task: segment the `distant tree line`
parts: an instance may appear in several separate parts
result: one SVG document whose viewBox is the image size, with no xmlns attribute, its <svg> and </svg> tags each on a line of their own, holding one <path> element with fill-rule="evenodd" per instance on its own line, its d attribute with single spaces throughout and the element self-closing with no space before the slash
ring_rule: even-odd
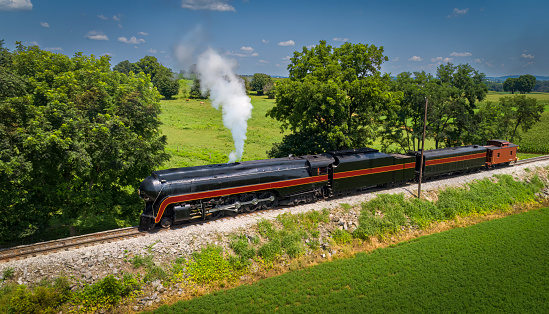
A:
<svg viewBox="0 0 549 314">
<path fill-rule="evenodd" d="M 137 62 L 131 63 L 127 60 L 122 61 L 113 67 L 113 70 L 127 75 L 131 72 L 138 73 L 142 72 L 150 76 L 150 79 L 154 86 L 158 89 L 159 93 L 167 99 L 170 99 L 179 92 L 179 83 L 177 79 L 175 79 L 176 75 L 168 68 L 159 63 L 156 57 L 152 56 L 146 56 Z"/>
<path fill-rule="evenodd" d="M 517 92 L 521 93 L 540 92 L 545 93 L 549 92 L 549 80 L 537 80 L 534 76 L 530 75 L 523 75 L 517 78 L 508 78 L 503 82 L 496 82 L 487 80 L 484 82 L 488 88 L 489 91 L 494 91 L 498 92 L 507 91 L 512 93 Z"/>
<path fill-rule="evenodd" d="M 111 70 L 108 55 L 98 58 L 77 53 L 73 57 L 42 50 L 37 46 L 24 46 L 17 42 L 16 51 L 8 51 L 0 40 L 0 151 L 0 209 L 0 239 L 4 242 L 38 235 L 55 224 L 89 229 L 94 223 L 112 227 L 133 222 L 142 208 L 141 201 L 135 192 L 140 181 L 169 157 L 164 151 L 166 139 L 159 131 L 160 95 L 153 86 L 149 77 L 141 71 L 123 73 Z"/>
</svg>

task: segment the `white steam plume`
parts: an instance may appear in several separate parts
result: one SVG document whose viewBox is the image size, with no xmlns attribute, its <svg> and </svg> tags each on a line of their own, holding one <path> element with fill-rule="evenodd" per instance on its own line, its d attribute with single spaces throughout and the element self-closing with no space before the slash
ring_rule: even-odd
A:
<svg viewBox="0 0 549 314">
<path fill-rule="evenodd" d="M 229 164 L 242 158 L 247 129 L 247 122 L 251 117 L 252 108 L 251 99 L 247 96 L 245 88 L 240 77 L 234 74 L 233 70 L 236 66 L 236 62 L 231 60 L 226 59 L 216 53 L 213 49 L 210 48 L 198 57 L 197 70 L 200 81 L 202 93 L 204 94 L 209 91 L 212 102 L 212 106 L 217 109 L 221 106 L 224 126 L 231 130 L 235 148 L 235 150 L 229 154 Z"/>
</svg>

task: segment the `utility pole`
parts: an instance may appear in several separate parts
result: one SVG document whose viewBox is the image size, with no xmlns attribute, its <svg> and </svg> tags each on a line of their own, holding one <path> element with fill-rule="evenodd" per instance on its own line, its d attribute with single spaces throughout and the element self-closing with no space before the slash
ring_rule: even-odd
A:
<svg viewBox="0 0 549 314">
<path fill-rule="evenodd" d="M 420 198 L 421 194 L 421 188 L 423 169 L 424 153 L 425 135 L 426 131 L 427 111 L 428 103 L 428 99 L 429 98 L 425 97 L 426 102 L 425 107 L 424 123 L 422 140 L 422 144 L 420 162 L 419 178 L 418 191 L 418 199 Z"/>
</svg>

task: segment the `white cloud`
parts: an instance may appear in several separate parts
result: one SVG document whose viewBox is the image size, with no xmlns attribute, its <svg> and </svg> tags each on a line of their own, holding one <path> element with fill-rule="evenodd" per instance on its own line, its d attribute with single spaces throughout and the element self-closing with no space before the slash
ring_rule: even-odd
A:
<svg viewBox="0 0 549 314">
<path fill-rule="evenodd" d="M 242 46 L 240 49 L 243 51 L 248 52 L 250 53 L 254 51 L 255 50 L 251 47 Z"/>
<path fill-rule="evenodd" d="M 530 54 L 524 54 L 524 52 L 521 56 L 521 58 L 526 59 L 534 59 L 534 56 Z"/>
<path fill-rule="evenodd" d="M 182 0 L 181 8 L 185 9 L 198 10 L 224 11 L 229 11 L 236 12 L 235 8 L 227 3 L 226 4 L 227 0 Z"/>
<path fill-rule="evenodd" d="M 276 45 L 281 46 L 295 46 L 295 42 L 292 40 L 287 40 L 289 41 L 280 42 Z"/>
<path fill-rule="evenodd" d="M 145 43 L 145 40 L 143 39 L 138 39 L 134 36 L 133 36 L 129 39 L 128 39 L 125 37 L 119 37 L 118 40 L 120 42 L 128 44 L 138 44 Z"/>
<path fill-rule="evenodd" d="M 443 63 L 447 63 L 452 61 L 453 59 L 454 58 L 449 58 L 438 57 L 434 58 L 431 58 L 431 62 L 436 63 L 429 66 L 434 66 L 439 65 Z"/>
<path fill-rule="evenodd" d="M 265 44 L 267 44 L 271 41 L 263 39 L 262 39 L 262 43 Z"/>
<path fill-rule="evenodd" d="M 64 50 L 60 47 L 46 47 L 44 48 L 43 49 L 43 50 L 52 51 L 62 51 Z"/>
<path fill-rule="evenodd" d="M 450 56 L 455 57 L 468 57 L 473 55 L 469 52 L 459 52 L 461 53 L 456 52 L 452 52 L 450 55 Z"/>
<path fill-rule="evenodd" d="M 121 20 L 121 14 L 117 14 L 119 15 L 113 15 L 112 19 L 113 17 L 113 21 L 114 20 L 118 22 L 122 21 Z"/>
<path fill-rule="evenodd" d="M 103 20 L 108 20 L 108 17 L 105 16 L 101 14 L 102 15 L 98 15 L 98 19 L 99 18 Z"/>
<path fill-rule="evenodd" d="M 152 48 L 148 50 L 148 53 L 151 53 L 156 54 L 157 52 L 157 50 L 156 49 L 152 49 Z"/>
<path fill-rule="evenodd" d="M 144 32 L 139 32 L 138 34 L 143 36 L 147 36 L 149 34 Z"/>
<path fill-rule="evenodd" d="M 259 60 L 260 63 L 269 64 L 270 62 L 266 60 Z"/>
<path fill-rule="evenodd" d="M 49 23 L 45 22 L 40 22 L 40 24 L 42 27 L 49 28 L 50 27 Z"/>
<path fill-rule="evenodd" d="M 21 11 L 32 10 L 33 6 L 30 0 L 0 0 L 0 11 Z"/>
<path fill-rule="evenodd" d="M 109 40 L 108 36 L 104 34 L 101 32 L 94 31 L 90 31 L 83 37 L 85 37 L 91 40 Z"/>
<path fill-rule="evenodd" d="M 484 62 L 480 59 L 474 59 L 474 62 L 477 63 L 481 63 Z"/>
<path fill-rule="evenodd" d="M 349 38 L 333 38 L 333 41 L 340 42 L 348 42 L 349 40 Z"/>
<path fill-rule="evenodd" d="M 413 56 L 413 57 L 407 60 L 411 61 L 418 62 L 420 61 L 424 61 L 423 60 L 421 57 L 417 56 Z"/>
<path fill-rule="evenodd" d="M 443 62 L 447 63 L 453 61 L 453 58 L 445 57 L 447 58 L 438 57 L 436 58 L 432 58 L 431 61 L 434 62 Z"/>
<path fill-rule="evenodd" d="M 289 56 L 285 56 L 287 57 L 282 58 L 282 60 L 286 61 L 290 61 L 291 57 Z"/>
<path fill-rule="evenodd" d="M 38 46 L 41 46 L 37 43 L 39 42 L 33 41 L 29 42 L 30 45 Z"/>
<path fill-rule="evenodd" d="M 230 51 L 226 51 L 225 54 L 225 55 L 239 57 L 256 57 L 260 54 L 256 53 L 249 53 L 248 51 L 244 51 L 248 53 L 242 53 Z"/>
<path fill-rule="evenodd" d="M 399 61 L 399 57 L 396 57 L 392 60 L 390 61 L 396 61 L 394 62 Z"/>
<path fill-rule="evenodd" d="M 448 15 L 448 18 L 456 17 L 458 16 L 467 14 L 469 10 L 469 8 L 462 9 L 454 8 L 453 13 L 454 14 Z"/>
<path fill-rule="evenodd" d="M 470 8 L 461 9 L 461 10 L 457 8 L 454 8 L 454 14 L 457 15 L 463 15 L 468 13 L 469 9 Z"/>
</svg>

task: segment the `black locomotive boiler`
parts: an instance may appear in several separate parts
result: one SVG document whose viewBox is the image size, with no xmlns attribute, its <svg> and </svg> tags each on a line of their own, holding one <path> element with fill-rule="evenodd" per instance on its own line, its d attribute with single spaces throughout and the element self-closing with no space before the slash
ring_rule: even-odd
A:
<svg viewBox="0 0 549 314">
<path fill-rule="evenodd" d="M 473 171 L 516 161 L 517 145 L 499 140 L 491 140 L 487 146 L 472 145 L 424 151 L 424 160 L 421 164 L 420 152 L 411 152 L 406 155 L 384 153 L 374 149 L 368 148 L 334 151 L 316 155 L 312 155 L 190 167 L 155 171 L 141 183 L 139 190 L 140 197 L 145 200 L 145 207 L 140 220 L 140 230 L 149 230 L 157 224 L 167 228 L 175 222 L 184 221 L 196 218 L 218 218 L 228 214 L 234 214 L 285 205 L 313 202 L 321 198 L 327 198 L 370 187 L 395 185 L 416 180 L 419 176 L 419 170 L 423 166 L 423 177 L 427 179 L 449 174 Z"/>
</svg>

